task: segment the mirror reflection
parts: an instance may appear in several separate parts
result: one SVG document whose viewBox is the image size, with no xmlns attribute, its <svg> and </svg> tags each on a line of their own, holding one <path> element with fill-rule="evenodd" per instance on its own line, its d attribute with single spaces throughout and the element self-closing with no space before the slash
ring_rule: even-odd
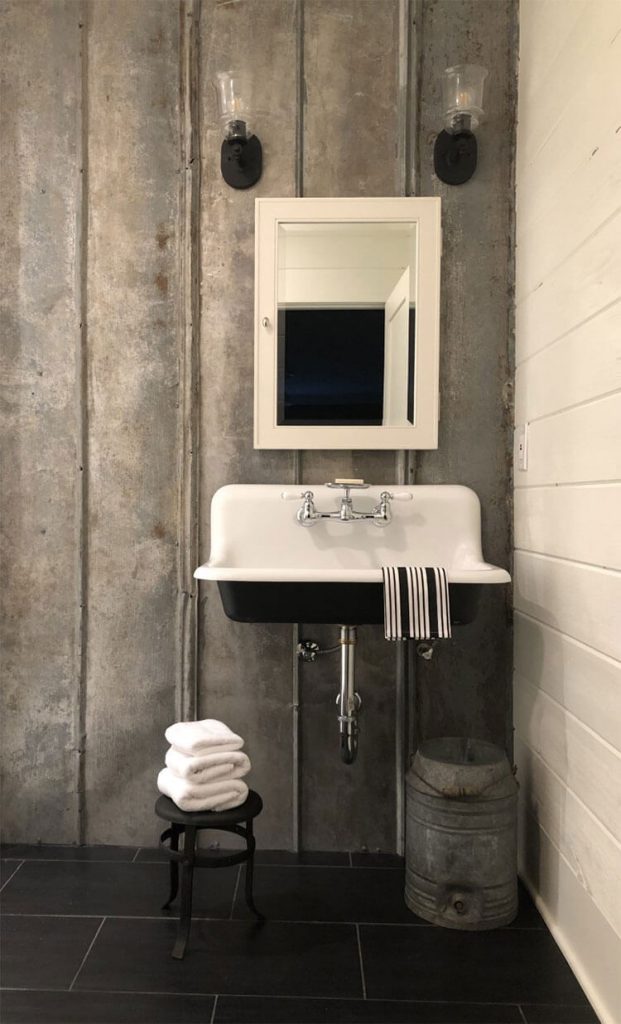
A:
<svg viewBox="0 0 621 1024">
<path fill-rule="evenodd" d="M 277 425 L 367 425 L 406 426 L 415 424 L 415 326 L 417 227 L 415 222 L 350 222 L 338 223 L 280 223 L 278 227 L 277 340 Z"/>
</svg>

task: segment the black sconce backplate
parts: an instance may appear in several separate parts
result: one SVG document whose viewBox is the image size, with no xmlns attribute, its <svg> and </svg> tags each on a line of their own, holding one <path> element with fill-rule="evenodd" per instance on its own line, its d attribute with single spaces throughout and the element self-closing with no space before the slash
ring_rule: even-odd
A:
<svg viewBox="0 0 621 1024">
<path fill-rule="evenodd" d="M 262 149 L 260 141 L 254 134 L 246 138 L 234 138 L 223 141 L 221 149 L 221 170 L 224 180 L 232 187 L 238 189 L 245 189 L 251 187 L 260 179 L 262 171 Z"/>
<path fill-rule="evenodd" d="M 475 135 L 471 132 L 466 130 L 455 133 L 450 133 L 443 130 L 437 137 L 434 148 L 434 170 L 439 179 L 448 184 L 453 185 L 463 184 L 471 178 L 477 166 L 477 143 Z"/>
</svg>

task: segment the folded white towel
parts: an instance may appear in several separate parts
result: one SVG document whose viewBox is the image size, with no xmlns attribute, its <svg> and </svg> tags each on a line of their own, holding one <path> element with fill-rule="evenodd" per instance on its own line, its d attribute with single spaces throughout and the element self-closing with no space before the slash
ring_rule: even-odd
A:
<svg viewBox="0 0 621 1024">
<path fill-rule="evenodd" d="M 192 783 L 173 774 L 169 768 L 164 768 L 159 773 L 157 783 L 159 791 L 170 798 L 181 810 L 190 811 L 210 810 L 219 811 L 236 807 L 245 802 L 248 794 L 248 786 L 241 779 L 229 779 L 216 781 L 199 786 Z"/>
<path fill-rule="evenodd" d="M 202 721 L 190 722 L 178 722 L 168 727 L 165 731 L 165 736 L 169 743 L 178 750 L 189 755 L 203 754 L 215 750 L 226 751 L 239 750 L 243 745 L 243 739 L 234 733 L 222 722 L 212 719 L 207 719 Z"/>
<path fill-rule="evenodd" d="M 208 754 L 193 756 L 189 756 L 172 747 L 166 752 L 165 761 L 168 768 L 178 777 L 187 779 L 200 785 L 218 778 L 240 778 L 246 775 L 251 769 L 251 764 L 247 755 L 242 750 L 228 751 L 215 750 Z"/>
</svg>

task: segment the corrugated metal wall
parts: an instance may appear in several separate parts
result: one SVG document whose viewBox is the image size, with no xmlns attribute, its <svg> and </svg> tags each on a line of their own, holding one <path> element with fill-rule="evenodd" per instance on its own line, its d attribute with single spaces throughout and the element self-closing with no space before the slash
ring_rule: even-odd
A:
<svg viewBox="0 0 621 1024">
<path fill-rule="evenodd" d="M 456 482 L 474 486 L 484 502 L 484 548 L 490 560 L 509 564 L 513 160 L 516 8 L 512 0 L 237 0 L 111 0 L 75 3 L 7 0 L 4 6 L 5 67 L 3 225 L 8 241 L 8 286 L 5 292 L 6 434 L 10 447 L 1 511 L 5 530 L 5 838 L 25 841 L 150 843 L 156 834 L 152 811 L 155 773 L 164 753 L 163 728 L 178 715 L 222 716 L 244 735 L 254 764 L 253 781 L 266 800 L 259 838 L 265 846 L 394 849 L 398 797 L 395 789 L 396 653 L 373 627 L 359 631 L 358 684 L 365 701 L 360 757 L 352 768 L 338 759 L 334 705 L 339 665 L 330 659 L 296 669 L 293 654 L 296 632 L 289 627 L 234 624 L 224 618 L 215 589 L 201 589 L 199 608 L 191 569 L 209 555 L 209 498 L 220 484 L 235 482 L 318 482 L 347 473 L 373 481 Z M 252 447 L 253 280 L 253 196 L 411 194 L 443 195 L 444 239 L 440 450 L 434 453 L 255 452 Z M 415 732 L 426 736 L 458 731 L 509 742 L 510 635 L 504 594 L 494 592 L 485 602 L 479 620 L 417 672 Z M 482 132 L 478 175 L 459 190 L 440 185 L 431 172 L 431 146 L 440 121 L 440 78 L 443 68 L 464 59 L 489 66 L 489 121 Z M 219 137 L 209 79 L 214 70 L 236 62 L 254 72 L 258 131 L 264 147 L 264 175 L 255 191 L 233 193 L 219 178 Z M 318 640 L 332 642 L 334 629 L 311 627 Z"/>
</svg>

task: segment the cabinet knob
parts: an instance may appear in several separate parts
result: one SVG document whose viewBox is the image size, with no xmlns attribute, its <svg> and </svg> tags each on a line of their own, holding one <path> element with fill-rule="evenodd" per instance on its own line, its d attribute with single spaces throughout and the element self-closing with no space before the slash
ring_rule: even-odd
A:
<svg viewBox="0 0 621 1024">
<path fill-rule="evenodd" d="M 268 328 L 270 325 L 270 321 L 268 317 L 264 316 L 261 321 L 262 325 L 264 328 Z"/>
</svg>

